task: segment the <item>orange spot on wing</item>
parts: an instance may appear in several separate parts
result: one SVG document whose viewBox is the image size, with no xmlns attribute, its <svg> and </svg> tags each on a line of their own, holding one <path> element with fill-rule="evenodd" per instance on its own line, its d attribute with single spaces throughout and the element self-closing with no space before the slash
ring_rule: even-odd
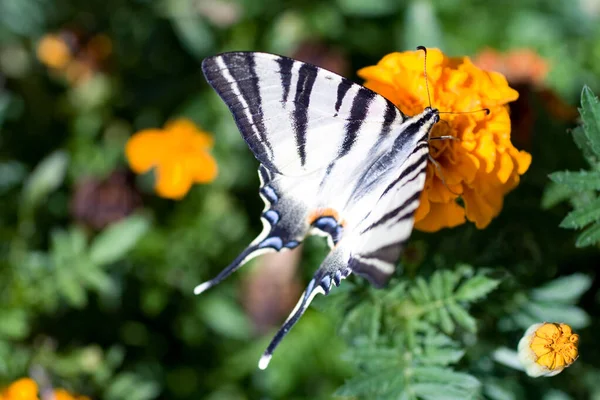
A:
<svg viewBox="0 0 600 400">
<path fill-rule="evenodd" d="M 334 218 L 342 227 L 345 225 L 345 221 L 341 218 L 339 214 L 335 209 L 331 208 L 319 208 L 314 210 L 309 213 L 308 221 L 311 226 L 315 221 L 321 217 L 325 217 L 328 216 Z"/>
</svg>

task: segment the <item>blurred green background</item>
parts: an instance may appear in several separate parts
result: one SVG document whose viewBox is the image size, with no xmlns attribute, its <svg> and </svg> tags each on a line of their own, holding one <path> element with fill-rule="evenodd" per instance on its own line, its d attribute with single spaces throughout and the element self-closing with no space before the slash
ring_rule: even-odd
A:
<svg viewBox="0 0 600 400">
<path fill-rule="evenodd" d="M 584 84 L 600 91 L 600 0 L 332 0 L 0 0 L 0 388 L 40 367 L 55 385 L 98 399 L 118 400 L 181 399 L 327 399 L 335 396 L 366 399 L 458 398 L 447 381 L 458 380 L 475 388 L 473 398 L 506 399 L 600 399 L 599 299 L 596 272 L 600 259 L 597 246 L 580 249 L 575 246 L 577 232 L 558 228 L 571 205 L 588 204 L 597 195 L 594 191 L 575 196 L 550 186 L 550 172 L 585 167 L 585 160 L 566 129 L 576 126 L 579 97 Z M 499 54 L 497 62 L 522 97 L 512 106 L 513 144 L 533 154 L 533 163 L 519 187 L 507 196 L 503 213 L 483 232 L 469 225 L 433 234 L 415 233 L 398 275 L 397 292 L 373 291 L 360 279 L 351 279 L 328 298 L 319 298 L 279 348 L 268 371 L 257 370 L 258 358 L 326 252 L 324 241 L 310 239 L 298 255 L 256 261 L 217 288 L 195 298 L 193 288 L 225 267 L 260 230 L 257 164 L 237 130 L 226 106 L 205 82 L 199 67 L 203 57 L 230 50 L 257 50 L 287 55 L 324 66 L 357 81 L 355 71 L 394 51 L 412 50 L 418 45 L 437 47 L 449 55 L 477 57 L 488 48 L 505 55 L 516 49 L 529 49 L 550 71 L 539 80 L 527 65 L 523 76 L 504 64 Z M 381 352 L 361 359 L 350 351 L 367 339 L 364 316 L 394 316 L 389 304 L 405 304 L 416 278 L 435 286 L 435 271 L 444 269 L 457 280 L 486 275 L 493 282 L 466 317 L 457 310 L 449 324 L 443 313 L 422 319 L 441 329 L 436 346 L 447 349 L 442 364 L 471 375 L 440 375 L 438 385 L 376 396 L 364 388 L 337 389 L 350 380 L 377 367 Z M 153 173 L 137 176 L 129 171 L 123 148 L 130 135 L 144 128 L 160 128 L 169 118 L 188 117 L 214 136 L 219 175 L 213 183 L 195 186 L 181 201 L 161 199 L 153 192 Z M 502 363 L 497 349 L 513 349 L 528 325 L 545 320 L 570 323 L 581 336 L 581 359 L 556 378 L 532 378 Z M 51 34 L 67 44 L 77 69 L 50 68 L 39 47 Z M 388 338 L 398 331 L 414 332 L 418 344 L 434 337 L 388 321 L 376 327 Z M 368 387 L 392 385 L 393 372 Z M 398 377 L 405 371 L 399 362 Z"/>
</svg>

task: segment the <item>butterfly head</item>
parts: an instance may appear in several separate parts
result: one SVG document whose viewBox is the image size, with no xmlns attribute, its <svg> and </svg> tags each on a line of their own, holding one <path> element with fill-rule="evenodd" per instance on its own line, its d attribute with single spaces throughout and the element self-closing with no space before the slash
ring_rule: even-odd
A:
<svg viewBox="0 0 600 400">
<path fill-rule="evenodd" d="M 430 106 L 429 106 L 425 108 L 424 113 L 426 115 L 430 115 L 433 120 L 432 126 L 433 125 L 440 121 L 439 110 Z"/>
</svg>

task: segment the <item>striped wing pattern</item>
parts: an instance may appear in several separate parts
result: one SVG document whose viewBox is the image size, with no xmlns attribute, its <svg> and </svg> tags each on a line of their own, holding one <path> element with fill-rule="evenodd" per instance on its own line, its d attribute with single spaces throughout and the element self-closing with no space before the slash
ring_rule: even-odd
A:
<svg viewBox="0 0 600 400">
<path fill-rule="evenodd" d="M 297 247 L 308 234 L 319 234 L 327 237 L 331 250 L 312 278 L 297 305 L 269 345 L 259 363 L 261 369 L 266 368 L 275 348 L 303 314 L 316 294 L 326 294 L 353 272 L 364 277 L 377 287 L 385 285 L 394 272 L 396 264 L 412 230 L 414 216 L 424 184 L 428 153 L 428 133 L 439 118 L 437 110 L 428 108 L 421 114 L 407 118 L 388 99 L 327 70 L 285 57 L 265 53 L 233 52 L 205 59 L 202 68 L 207 80 L 228 106 L 243 137 L 259 162 L 260 194 L 265 204 L 261 219 L 265 229 L 237 258 L 216 277 L 196 287 L 195 293 L 199 294 L 220 282 L 251 259 L 268 251 L 282 251 Z"/>
<path fill-rule="evenodd" d="M 243 52 L 233 52 L 205 59 L 202 64 L 203 71 L 208 81 L 229 107 L 240 131 L 257 159 L 271 171 L 289 176 L 303 175 L 327 166 L 331 162 L 349 153 L 356 144 L 363 148 L 373 147 L 379 135 L 363 135 L 364 130 L 375 129 L 377 133 L 386 134 L 393 124 L 401 123 L 405 117 L 391 102 L 371 91 L 327 70 L 285 57 L 265 53 Z"/>
</svg>

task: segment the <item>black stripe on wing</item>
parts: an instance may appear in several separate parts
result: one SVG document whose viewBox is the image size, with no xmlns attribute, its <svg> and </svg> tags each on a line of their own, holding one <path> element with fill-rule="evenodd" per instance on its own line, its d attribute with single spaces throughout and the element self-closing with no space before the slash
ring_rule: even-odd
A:
<svg viewBox="0 0 600 400">
<path fill-rule="evenodd" d="M 356 95 L 354 96 L 350 112 L 350 118 L 345 127 L 346 131 L 346 135 L 339 154 L 339 158 L 349 153 L 356 140 L 358 132 L 361 126 L 365 121 L 370 104 L 377 95 L 376 93 L 368 89 L 361 87 Z M 390 124 L 394 121 L 392 120 Z"/>
<path fill-rule="evenodd" d="M 261 162 L 270 169 L 277 170 L 271 160 L 273 156 L 273 150 L 263 120 L 262 100 L 260 95 L 259 86 L 260 79 L 256 72 L 255 58 L 252 53 L 244 52 L 235 52 L 233 53 L 225 53 L 219 56 L 205 59 L 202 64 L 203 72 L 208 81 L 228 106 L 235 117 L 236 123 L 254 154 L 266 154 L 270 156 L 261 158 Z M 260 140 L 251 140 L 255 135 Z M 226 74 L 231 75 L 231 80 L 227 79 Z"/>
<path fill-rule="evenodd" d="M 389 133 L 393 126 L 401 124 L 406 118 L 392 103 L 370 90 L 334 73 L 310 64 L 284 57 L 265 53 L 249 52 L 231 52 L 207 58 L 202 62 L 202 69 L 207 80 L 228 106 L 242 135 L 258 160 L 269 169 L 280 174 L 293 176 L 323 168 L 351 150 L 366 119 L 371 123 L 380 123 L 382 128 L 371 130 L 382 135 Z M 328 125 L 327 135 L 339 135 L 339 141 L 329 140 L 336 147 L 324 152 L 326 156 L 311 159 L 309 147 L 320 141 L 311 130 L 324 125 Z M 377 137 L 368 139 L 372 132 L 366 132 L 364 147 L 377 146 Z M 292 159 L 294 151 L 298 157 L 297 163 Z M 294 147 L 289 146 L 291 136 Z"/>
<path fill-rule="evenodd" d="M 311 95 L 318 72 L 317 68 L 312 68 L 307 64 L 303 64 L 299 70 L 295 96 L 295 107 L 293 115 L 294 123 L 295 135 L 298 151 L 302 167 L 306 162 L 306 139 L 308 123 L 308 110 L 310 106 Z"/>
</svg>

